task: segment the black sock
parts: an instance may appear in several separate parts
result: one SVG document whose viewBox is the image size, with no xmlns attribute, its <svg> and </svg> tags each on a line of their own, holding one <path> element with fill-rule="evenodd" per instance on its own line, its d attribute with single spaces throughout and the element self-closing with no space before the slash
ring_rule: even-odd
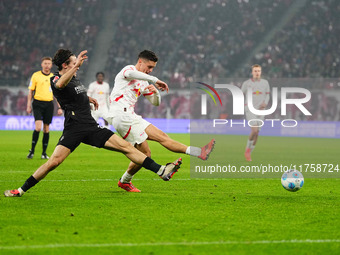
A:
<svg viewBox="0 0 340 255">
<path fill-rule="evenodd" d="M 162 165 L 157 164 L 155 161 L 148 157 L 146 157 L 142 165 L 143 167 L 156 173 L 160 170 L 161 166 Z"/>
<path fill-rule="evenodd" d="M 43 150 L 42 154 L 46 154 L 46 150 L 48 145 L 49 139 L 49 133 L 44 133 L 43 136 L 43 140 L 42 142 L 43 146 Z"/>
<path fill-rule="evenodd" d="M 26 181 L 22 187 L 20 188 L 25 192 L 29 189 L 36 185 L 39 182 L 32 176 L 30 176 Z"/>
<path fill-rule="evenodd" d="M 31 151 L 34 152 L 36 144 L 37 144 L 39 137 L 39 133 L 41 133 L 35 130 L 34 131 L 32 137 L 32 142 Z"/>
</svg>

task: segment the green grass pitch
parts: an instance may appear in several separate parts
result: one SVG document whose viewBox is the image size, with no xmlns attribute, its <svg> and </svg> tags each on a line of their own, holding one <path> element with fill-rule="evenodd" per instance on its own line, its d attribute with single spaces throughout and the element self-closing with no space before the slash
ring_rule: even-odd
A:
<svg viewBox="0 0 340 255">
<path fill-rule="evenodd" d="M 190 179 L 189 157 L 184 154 L 182 167 L 170 182 L 164 182 L 150 171 L 141 170 L 135 177 L 133 182 L 143 193 L 127 193 L 117 187 L 117 181 L 126 169 L 128 160 L 121 154 L 81 144 L 61 166 L 48 175 L 44 180 L 20 198 L 10 198 L 0 197 L 0 254 L 265 254 L 339 254 L 340 246 L 340 179 L 306 179 L 303 189 L 293 194 L 283 189 L 279 179 Z M 40 159 L 41 151 L 41 136 L 33 160 L 26 160 L 32 132 L 24 131 L 0 131 L 0 190 L 18 188 L 45 161 Z M 261 137 L 253 157 L 258 159 L 283 157 L 282 153 L 297 158 L 303 162 L 323 162 L 327 158 L 339 161 L 340 140 L 300 138 L 276 138 L 274 145 L 270 137 Z M 227 157 L 234 163 L 243 163 L 243 152 L 246 140 L 246 136 L 231 136 L 226 138 L 233 149 L 228 151 Z M 179 157 L 175 153 L 169 152 L 157 144 L 150 142 L 153 158 L 158 162 L 165 163 Z M 50 144 L 47 154 L 51 154 L 61 132 L 51 132 Z M 190 135 L 172 134 L 172 137 L 184 143 L 189 143 Z M 274 149 L 280 147 L 279 153 Z"/>
</svg>

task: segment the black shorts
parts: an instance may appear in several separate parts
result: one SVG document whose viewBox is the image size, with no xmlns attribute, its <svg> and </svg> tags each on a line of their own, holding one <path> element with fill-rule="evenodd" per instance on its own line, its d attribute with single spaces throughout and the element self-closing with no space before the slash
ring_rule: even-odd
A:
<svg viewBox="0 0 340 255">
<path fill-rule="evenodd" d="M 34 98 L 33 105 L 33 110 L 35 121 L 40 120 L 42 120 L 44 124 L 50 124 L 52 121 L 54 108 L 53 101 L 43 101 L 35 100 Z"/>
<path fill-rule="evenodd" d="M 62 145 L 68 148 L 73 152 L 81 143 L 83 143 L 100 148 L 103 148 L 106 142 L 114 133 L 110 130 L 104 127 L 102 127 L 97 124 L 86 125 L 82 125 L 76 124 L 78 125 L 73 125 L 68 127 L 64 129 L 63 133 L 59 140 L 58 145 Z"/>
</svg>

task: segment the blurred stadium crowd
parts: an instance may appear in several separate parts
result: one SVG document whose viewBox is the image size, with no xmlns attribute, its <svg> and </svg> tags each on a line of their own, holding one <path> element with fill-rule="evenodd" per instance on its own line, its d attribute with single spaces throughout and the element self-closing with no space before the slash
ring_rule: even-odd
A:
<svg viewBox="0 0 340 255">
<path fill-rule="evenodd" d="M 185 1 L 175 0 L 164 1 L 152 0 L 125 0 L 116 23 L 111 26 L 116 32 L 108 53 L 108 60 L 103 69 L 112 88 L 115 74 L 119 72 L 123 66 L 135 63 L 138 52 L 143 49 L 150 49 L 156 52 L 159 57 L 159 62 L 153 74 L 167 82 L 175 92 L 163 97 L 161 106 L 157 108 L 151 106 L 144 100 L 138 103 L 138 111 L 146 117 L 175 118 L 189 118 L 189 110 L 196 104 L 181 90 L 186 90 L 191 82 L 204 81 L 214 83 L 218 77 L 250 77 L 250 65 L 257 63 L 262 65 L 264 78 L 288 78 L 301 77 L 316 78 L 320 77 L 339 78 L 340 53 L 340 20 L 338 16 L 340 9 L 340 1 L 332 0 L 308 1 L 272 38 L 269 43 L 253 56 L 249 63 L 243 63 L 254 48 L 262 43 L 264 38 L 279 22 L 292 5 L 293 0 L 189 0 Z M 74 53 L 86 48 L 89 52 L 90 60 L 95 44 L 95 39 L 103 24 L 103 13 L 108 9 L 117 8 L 115 1 L 88 0 L 84 1 L 68 0 L 28 1 L 13 0 L 0 2 L 0 29 L 1 33 L 0 46 L 0 87 L 0 101 L 0 114 L 25 115 L 27 89 L 28 81 L 33 72 L 40 69 L 40 58 L 45 55 L 51 56 L 60 47 L 70 48 Z M 340 100 L 336 93 L 332 94 L 320 92 L 312 100 L 313 111 L 321 114 L 312 115 L 314 119 L 340 119 L 338 111 Z M 216 116 L 229 116 L 230 102 L 225 109 L 220 109 Z M 340 88 L 335 82 L 335 85 L 317 89 L 332 91 Z M 89 65 L 85 64 L 78 76 L 85 74 Z M 12 91 L 11 86 L 23 88 Z"/>
<path fill-rule="evenodd" d="M 75 52 L 85 48 L 91 52 L 94 46 L 94 39 L 101 24 L 101 1 L 44 1 L 34 0 L 26 1 L 14 0 L 12 1 L 0 1 L 0 8 L 1 15 L 0 22 L 1 39 L 0 46 L 0 58 L 2 62 L 0 69 L 0 85 L 26 86 L 32 73 L 40 69 L 40 61 L 43 56 L 50 56 L 54 54 L 59 47 L 73 48 Z M 86 69 L 81 71 L 86 72 Z"/>
</svg>

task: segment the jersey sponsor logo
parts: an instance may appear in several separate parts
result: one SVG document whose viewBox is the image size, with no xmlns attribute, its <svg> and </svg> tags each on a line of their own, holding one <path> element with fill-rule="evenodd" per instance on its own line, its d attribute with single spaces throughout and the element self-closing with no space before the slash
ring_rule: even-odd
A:
<svg viewBox="0 0 340 255">
<path fill-rule="evenodd" d="M 86 94 L 86 89 L 84 85 L 79 85 L 81 86 L 78 86 L 74 88 L 77 94 L 84 93 L 85 92 Z"/>
</svg>

